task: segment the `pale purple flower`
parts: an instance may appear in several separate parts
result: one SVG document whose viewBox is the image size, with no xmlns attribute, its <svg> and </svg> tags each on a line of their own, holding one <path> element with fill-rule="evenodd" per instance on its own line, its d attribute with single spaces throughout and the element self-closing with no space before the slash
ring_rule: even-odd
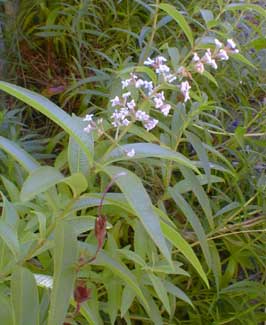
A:
<svg viewBox="0 0 266 325">
<path fill-rule="evenodd" d="M 136 104 L 133 98 L 131 101 L 127 103 L 127 107 L 131 110 L 133 110 L 136 106 Z"/>
<path fill-rule="evenodd" d="M 223 47 L 223 43 L 222 43 L 217 39 L 214 40 L 214 41 L 217 49 L 221 49 Z"/>
<path fill-rule="evenodd" d="M 201 61 L 199 61 L 195 63 L 195 69 L 198 73 L 202 74 L 205 70 L 204 65 Z"/>
<path fill-rule="evenodd" d="M 166 58 L 162 56 L 158 56 L 158 58 L 157 56 L 155 60 L 156 64 L 160 65 L 164 63 L 165 62 L 167 62 L 167 59 Z"/>
<path fill-rule="evenodd" d="M 128 119 L 123 119 L 121 122 L 122 125 L 124 126 L 128 126 L 130 122 Z"/>
<path fill-rule="evenodd" d="M 197 53 L 193 53 L 193 57 L 192 60 L 193 62 L 197 62 L 200 61 L 200 58 L 198 54 Z"/>
<path fill-rule="evenodd" d="M 169 116 L 168 115 L 171 109 L 171 105 L 169 104 L 165 104 L 161 106 L 160 109 L 161 113 L 165 116 Z"/>
<path fill-rule="evenodd" d="M 115 98 L 110 100 L 111 104 L 112 102 L 112 107 L 116 106 L 121 105 L 121 102 L 119 97 L 117 95 Z"/>
<path fill-rule="evenodd" d="M 128 108 L 124 107 L 119 110 L 115 110 L 111 117 L 113 120 L 112 125 L 116 127 L 121 126 L 125 126 L 129 124 L 129 121 L 125 118 L 129 115 L 129 111 Z"/>
<path fill-rule="evenodd" d="M 142 87 L 144 85 L 144 81 L 142 79 L 138 79 L 137 81 L 136 79 L 135 87 L 138 88 Z"/>
<path fill-rule="evenodd" d="M 141 121 L 145 121 L 149 120 L 150 116 L 145 112 L 140 110 L 137 110 L 135 116 L 136 120 Z"/>
<path fill-rule="evenodd" d="M 157 66 L 155 70 L 157 74 L 166 74 L 170 72 L 170 68 L 166 65 L 165 64 L 161 64 Z"/>
<path fill-rule="evenodd" d="M 148 91 L 148 95 L 150 95 L 152 93 L 153 89 L 153 85 L 152 81 L 149 82 L 145 80 L 143 85 L 145 89 L 149 90 Z"/>
<path fill-rule="evenodd" d="M 157 125 L 159 121 L 155 119 L 151 118 L 150 119 L 144 122 L 143 125 L 144 123 L 144 128 L 148 131 L 152 130 Z"/>
<path fill-rule="evenodd" d="M 229 59 L 227 52 L 223 49 L 220 49 L 217 55 L 217 59 L 218 58 L 221 60 L 225 60 L 225 61 Z"/>
<path fill-rule="evenodd" d="M 131 96 L 131 92 L 127 92 L 123 94 L 122 93 L 122 97 L 125 99 L 126 99 Z"/>
<path fill-rule="evenodd" d="M 154 65 L 155 64 L 155 60 L 153 60 L 149 57 L 148 56 L 147 60 L 144 61 L 144 65 L 149 65 L 147 66 Z"/>
<path fill-rule="evenodd" d="M 166 74 L 164 77 L 165 81 L 169 83 L 170 83 L 174 82 L 177 78 L 175 75 L 171 74 Z"/>
<path fill-rule="evenodd" d="M 83 119 L 83 121 L 91 122 L 94 115 L 92 114 L 87 114 Z"/>
<path fill-rule="evenodd" d="M 236 44 L 235 43 L 232 39 L 228 39 L 227 42 L 226 46 L 231 49 L 235 49 L 236 48 Z"/>
<path fill-rule="evenodd" d="M 123 80 L 121 81 L 122 87 L 122 89 L 127 88 L 130 84 L 132 81 L 131 79 L 125 79 L 127 80 Z"/>
<path fill-rule="evenodd" d="M 230 53 L 239 53 L 239 51 L 236 47 L 236 46 L 235 42 L 231 39 L 228 39 L 227 42 L 226 46 L 230 51 Z"/>
<path fill-rule="evenodd" d="M 189 89 L 191 89 L 191 87 L 188 82 L 189 81 L 184 81 L 186 82 L 182 82 L 180 88 L 180 90 L 181 92 L 184 97 L 184 102 L 185 102 L 190 99 L 189 93 Z"/>
<path fill-rule="evenodd" d="M 207 50 L 201 60 L 203 62 L 207 64 L 212 66 L 215 69 L 217 69 L 217 65 L 215 60 L 213 59 L 212 58 L 212 54 L 210 50 L 211 49 L 207 49 Z"/>
<path fill-rule="evenodd" d="M 165 97 L 164 98 L 164 93 L 163 91 L 161 92 L 156 94 L 154 98 L 153 99 L 154 103 L 156 108 L 160 108 L 164 103 Z"/>
<path fill-rule="evenodd" d="M 89 123 L 90 124 L 86 125 L 88 126 L 83 129 L 84 131 L 84 132 L 88 133 L 92 132 L 90 131 L 94 129 L 93 125 Z"/>
</svg>

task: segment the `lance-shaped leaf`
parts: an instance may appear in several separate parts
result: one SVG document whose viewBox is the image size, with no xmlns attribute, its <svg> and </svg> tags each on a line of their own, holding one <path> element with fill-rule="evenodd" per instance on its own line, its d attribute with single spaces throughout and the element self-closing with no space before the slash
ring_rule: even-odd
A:
<svg viewBox="0 0 266 325">
<path fill-rule="evenodd" d="M 94 161 L 93 160 L 93 144 L 92 135 L 86 134 L 83 130 L 80 119 L 76 117 L 72 117 L 65 112 L 52 102 L 46 98 L 36 93 L 15 85 L 2 81 L 0 81 L 0 89 L 22 101 L 30 106 L 34 108 L 46 116 L 62 128 L 79 143 L 79 144 L 86 154 L 90 162 Z"/>
<path fill-rule="evenodd" d="M 207 241 L 207 237 L 200 221 L 198 217 L 195 213 L 191 207 L 179 192 L 175 191 L 173 188 L 169 188 L 168 191 L 177 205 L 181 210 L 184 214 L 186 218 L 187 218 L 199 240 L 201 247 L 207 263 L 210 268 L 211 268 L 211 256 L 209 247 Z"/>
<path fill-rule="evenodd" d="M 163 3 L 159 5 L 159 8 L 163 10 L 170 16 L 174 19 L 183 31 L 190 43 L 191 47 L 193 47 L 193 35 L 192 31 L 190 27 L 186 21 L 183 15 L 177 11 L 175 7 L 169 4 Z"/>
<path fill-rule="evenodd" d="M 128 160 L 129 159 L 126 153 L 134 149 L 135 153 L 134 157 L 130 158 L 131 159 L 147 158 L 150 157 L 159 158 L 174 161 L 179 165 L 187 167 L 198 171 L 193 162 L 188 159 L 183 155 L 179 153 L 174 151 L 155 144 L 149 143 L 137 143 L 131 144 L 123 145 L 115 149 L 107 156 L 106 160 L 108 164 L 112 162 L 124 160 Z"/>
<path fill-rule="evenodd" d="M 70 302 L 73 293 L 76 274 L 75 265 L 78 258 L 78 243 L 75 232 L 72 226 L 66 222 L 63 221 L 58 223 L 55 230 L 54 257 L 54 264 L 53 287 L 52 291 L 48 322 L 48 325 L 62 325 L 64 321 Z"/>
<path fill-rule="evenodd" d="M 167 245 L 161 229 L 159 220 L 153 209 L 151 200 L 139 178 L 133 173 L 123 168 L 111 166 L 107 166 L 102 170 L 112 177 L 112 178 L 119 174 L 125 174 L 122 176 L 117 178 L 115 182 L 119 187 L 124 194 L 129 204 L 135 213 L 139 218 L 151 238 L 158 247 L 167 260 L 171 263 L 171 256 Z"/>
<path fill-rule="evenodd" d="M 40 166 L 38 162 L 29 154 L 15 143 L 12 141 L 1 136 L 0 137 L 0 148 L 6 152 L 16 160 L 27 172 L 31 172 L 32 171 Z"/>
<path fill-rule="evenodd" d="M 59 182 L 64 179 L 64 176 L 56 169 L 52 167 L 48 166 L 41 166 L 33 171 L 27 178 L 23 184 L 20 196 L 22 201 L 27 201 L 32 199 L 37 195 L 47 190 L 58 183 Z"/>
<path fill-rule="evenodd" d="M 14 324 L 19 325 L 39 325 L 39 300 L 37 286 L 34 276 L 28 269 L 21 267 L 17 266 L 14 272 L 11 277 L 11 298 L 14 314 L 15 321 Z"/>
</svg>

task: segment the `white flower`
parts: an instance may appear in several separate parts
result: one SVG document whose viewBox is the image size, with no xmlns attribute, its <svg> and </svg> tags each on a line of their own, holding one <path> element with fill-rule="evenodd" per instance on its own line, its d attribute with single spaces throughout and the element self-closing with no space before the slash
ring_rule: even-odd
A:
<svg viewBox="0 0 266 325">
<path fill-rule="evenodd" d="M 94 127 L 90 124 L 88 124 L 87 127 L 86 126 L 83 130 L 85 131 L 83 132 L 90 133 L 93 128 Z"/>
<path fill-rule="evenodd" d="M 154 98 L 153 100 L 156 108 L 160 108 L 163 104 L 164 106 L 164 101 L 165 99 L 163 90 L 161 93 L 157 93 Z"/>
<path fill-rule="evenodd" d="M 225 60 L 225 61 L 229 59 L 227 52 L 223 49 L 220 49 L 217 55 L 217 59 L 218 58 L 221 60 Z"/>
<path fill-rule="evenodd" d="M 146 121 L 150 119 L 148 118 L 150 118 L 148 114 L 143 111 L 139 110 L 138 110 L 135 115 L 136 120 L 141 121 Z"/>
<path fill-rule="evenodd" d="M 166 82 L 167 82 L 171 83 L 177 79 L 178 78 L 174 75 L 172 74 L 168 74 L 164 76 Z"/>
<path fill-rule="evenodd" d="M 217 69 L 218 67 L 216 62 L 213 58 L 210 64 L 214 69 Z"/>
<path fill-rule="evenodd" d="M 205 63 L 212 66 L 215 69 L 217 69 L 217 65 L 215 60 L 213 59 L 212 58 L 212 54 L 210 50 L 211 49 L 207 49 L 207 50 L 201 60 Z"/>
<path fill-rule="evenodd" d="M 164 74 L 169 73 L 170 69 L 167 65 L 163 64 L 159 64 L 155 70 L 157 74 Z"/>
<path fill-rule="evenodd" d="M 125 99 L 126 99 L 131 96 L 131 92 L 127 92 L 123 94 L 122 93 L 122 97 Z"/>
<path fill-rule="evenodd" d="M 135 84 L 136 88 L 139 88 L 143 86 L 144 85 L 144 81 L 142 79 L 138 79 Z"/>
<path fill-rule="evenodd" d="M 154 65 L 155 64 L 155 60 L 153 60 L 149 57 L 148 56 L 147 60 L 144 61 L 144 65 L 149 65 L 147 66 Z"/>
<path fill-rule="evenodd" d="M 151 94 L 153 90 L 153 85 L 152 81 L 149 82 L 145 80 L 143 85 L 145 89 L 149 90 L 148 91 L 148 95 L 152 95 Z"/>
<path fill-rule="evenodd" d="M 120 99 L 117 95 L 115 98 L 110 100 L 111 104 L 112 102 L 112 107 L 116 106 L 121 105 Z"/>
<path fill-rule="evenodd" d="M 156 64 L 160 65 L 164 63 L 162 62 L 167 62 L 167 59 L 166 58 L 162 56 L 158 56 L 158 58 L 157 56 L 155 60 Z"/>
<path fill-rule="evenodd" d="M 128 119 L 123 119 L 121 122 L 122 125 L 124 126 L 128 126 L 130 122 Z"/>
<path fill-rule="evenodd" d="M 127 103 L 127 107 L 132 110 L 136 107 L 136 104 L 133 98 L 131 101 Z"/>
<path fill-rule="evenodd" d="M 200 58 L 198 54 L 196 53 L 194 53 L 193 56 L 192 60 L 193 62 L 197 62 L 200 61 Z"/>
<path fill-rule="evenodd" d="M 160 110 L 164 116 L 168 116 L 169 112 L 170 112 L 171 106 L 170 104 L 165 104 L 161 106 L 160 109 Z"/>
<path fill-rule="evenodd" d="M 227 45 L 226 46 L 231 49 L 235 49 L 236 48 L 236 44 L 235 43 L 232 39 L 228 39 L 227 41 Z"/>
<path fill-rule="evenodd" d="M 210 64 L 212 59 L 211 54 L 211 53 L 210 49 L 207 49 L 207 50 L 202 58 L 202 61 L 205 63 Z"/>
<path fill-rule="evenodd" d="M 189 93 L 189 89 L 191 89 L 191 87 L 188 82 L 189 81 L 184 81 L 186 82 L 182 82 L 180 88 L 180 90 L 181 92 L 184 97 L 184 102 L 185 102 L 190 99 Z"/>
<path fill-rule="evenodd" d="M 94 115 L 92 114 L 87 114 L 83 119 L 83 121 L 91 122 Z"/>
<path fill-rule="evenodd" d="M 130 151 L 127 151 L 126 155 L 131 158 L 135 156 L 135 151 L 133 147 Z"/>
<path fill-rule="evenodd" d="M 239 51 L 236 47 L 236 46 L 235 42 L 231 39 L 228 39 L 227 42 L 226 46 L 230 51 L 230 53 L 239 53 Z"/>
<path fill-rule="evenodd" d="M 214 40 L 216 47 L 216 48 L 221 49 L 223 46 L 223 44 L 217 39 Z"/>
<path fill-rule="evenodd" d="M 119 110 L 115 110 L 111 117 L 113 120 L 112 125 L 116 127 L 121 126 L 127 126 L 129 124 L 129 120 L 128 120 L 125 118 L 129 115 L 129 111 L 128 108 L 124 107 Z"/>
<path fill-rule="evenodd" d="M 199 61 L 195 63 L 195 69 L 198 73 L 202 74 L 204 71 L 205 70 L 204 65 L 201 61 Z"/>
<path fill-rule="evenodd" d="M 147 131 L 149 131 L 153 129 L 158 123 L 159 121 L 155 119 L 150 118 L 150 119 L 144 122 L 144 126 Z"/>
<path fill-rule="evenodd" d="M 125 79 L 127 80 L 123 80 L 121 81 L 122 87 L 122 89 L 127 88 L 130 84 L 132 80 L 130 79 Z"/>
</svg>

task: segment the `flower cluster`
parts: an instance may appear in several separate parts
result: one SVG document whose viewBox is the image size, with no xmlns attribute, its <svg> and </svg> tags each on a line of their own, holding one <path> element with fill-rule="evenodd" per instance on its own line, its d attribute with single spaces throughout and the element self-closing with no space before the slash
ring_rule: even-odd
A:
<svg viewBox="0 0 266 325">
<path fill-rule="evenodd" d="M 158 120 L 151 118 L 148 114 L 143 111 L 136 108 L 136 104 L 133 98 L 129 102 L 130 92 L 125 92 L 121 98 L 117 96 L 111 100 L 112 107 L 116 107 L 115 112 L 111 115 L 112 123 L 113 127 L 127 126 L 132 121 L 140 121 L 143 125 L 146 130 L 149 131 L 154 128 L 158 124 Z M 131 79 L 132 80 L 137 81 L 134 74 Z"/>
<path fill-rule="evenodd" d="M 209 48 L 206 52 L 201 59 L 198 54 L 199 53 L 194 53 L 193 57 L 192 62 L 193 65 L 195 70 L 201 74 L 205 71 L 205 65 L 210 65 L 212 68 L 217 69 L 217 64 L 216 60 L 225 61 L 229 59 L 229 54 L 239 53 L 239 51 L 236 47 L 236 45 L 232 39 L 228 39 L 226 45 L 225 45 L 219 41 L 220 40 L 215 39 L 215 43 L 216 47 L 213 53 Z"/>
<path fill-rule="evenodd" d="M 154 59 L 152 59 L 149 57 L 145 62 L 144 60 L 144 65 L 150 66 L 154 68 L 157 75 L 162 76 L 165 82 L 171 83 L 175 81 L 177 78 L 175 75 L 170 72 L 170 68 L 164 63 L 168 60 L 162 56 L 159 56 Z"/>
<path fill-rule="evenodd" d="M 131 73 L 128 79 L 122 80 L 121 84 L 123 92 L 121 96 L 116 96 L 109 101 L 114 110 L 111 116 L 111 123 L 117 130 L 117 135 L 120 127 L 126 127 L 132 123 L 140 122 L 147 131 L 154 129 L 159 121 L 151 116 L 145 111 L 139 108 L 139 103 L 134 100 L 140 97 L 149 102 L 151 107 L 158 111 L 165 116 L 168 116 L 172 107 L 166 100 L 165 92 L 161 89 L 167 84 L 170 84 L 180 91 L 185 104 L 190 98 L 190 92 L 191 86 L 188 80 L 192 79 L 190 70 L 182 66 L 176 71 L 171 71 L 170 67 L 166 64 L 167 60 L 162 56 L 158 56 L 153 59 L 149 57 L 144 61 L 144 65 L 151 67 L 158 76 L 156 85 L 151 81 L 145 80 L 134 73 Z M 236 45 L 232 39 L 228 39 L 226 45 L 215 39 L 215 50 L 207 49 L 203 56 L 200 57 L 198 53 L 194 53 L 191 64 L 194 70 L 202 74 L 205 70 L 205 66 L 208 65 L 217 70 L 217 61 L 224 61 L 228 60 L 230 54 L 239 52 Z M 102 126 L 103 120 L 99 119 L 95 122 L 92 114 L 87 114 L 83 120 L 89 123 L 83 130 L 89 134 L 92 130 L 96 130 L 101 134 L 105 133 Z M 135 155 L 135 149 L 124 152 L 130 158 Z M 138 96 L 132 95 L 132 88 L 138 91 Z"/>
</svg>

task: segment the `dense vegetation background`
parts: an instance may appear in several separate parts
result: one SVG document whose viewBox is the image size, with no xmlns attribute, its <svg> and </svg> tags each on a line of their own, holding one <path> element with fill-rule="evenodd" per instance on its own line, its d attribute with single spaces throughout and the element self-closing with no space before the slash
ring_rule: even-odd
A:
<svg viewBox="0 0 266 325">
<path fill-rule="evenodd" d="M 0 157 L 2 212 L 0 223 L 0 323 L 7 325 L 116 324 L 264 324 L 266 320 L 266 233 L 266 148 L 266 6 L 264 1 L 218 1 L 102 0 L 19 0 L 15 1 L 1 0 L 0 72 L 1 76 Z M 114 109 L 111 100 L 122 95 L 121 81 L 128 80 L 131 72 L 163 89 L 171 110 L 167 117 L 155 110 L 145 95 L 132 86 L 129 90 L 141 109 L 159 120 L 157 126 L 150 131 L 135 122 L 120 128 L 110 122 Z M 207 50 L 216 51 L 215 38 L 224 43 L 233 39 L 240 53 L 231 53 L 229 60 L 219 61 L 217 70 L 206 64 L 204 74 L 194 70 L 193 54 L 198 53 L 202 57 Z M 180 82 L 186 80 L 191 85 L 189 101 L 185 101 L 179 87 L 162 82 L 145 60 L 163 55 Z M 93 131 L 85 133 L 84 115 L 90 121 L 90 114 L 94 114 Z"/>
</svg>

